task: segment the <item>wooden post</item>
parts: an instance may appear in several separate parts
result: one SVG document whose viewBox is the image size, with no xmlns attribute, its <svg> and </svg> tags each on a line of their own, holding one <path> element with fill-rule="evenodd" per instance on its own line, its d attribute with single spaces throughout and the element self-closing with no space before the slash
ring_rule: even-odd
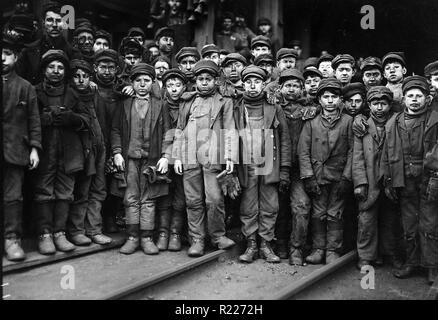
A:
<svg viewBox="0 0 438 320">
<path fill-rule="evenodd" d="M 194 40 L 196 43 L 199 52 L 203 46 L 214 42 L 214 33 L 215 17 L 215 13 L 217 6 L 217 0 L 208 0 L 208 13 L 207 17 L 201 17 L 202 21 L 195 27 L 195 31 Z"/>
</svg>

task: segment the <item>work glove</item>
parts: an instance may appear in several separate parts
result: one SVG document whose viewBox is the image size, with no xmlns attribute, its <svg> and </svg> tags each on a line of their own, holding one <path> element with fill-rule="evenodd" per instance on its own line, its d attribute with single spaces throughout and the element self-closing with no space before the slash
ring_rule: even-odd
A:
<svg viewBox="0 0 438 320">
<path fill-rule="evenodd" d="M 360 185 L 354 189 L 354 194 L 356 199 L 360 202 L 362 202 L 366 200 L 368 195 L 368 186 L 366 185 Z"/>
<path fill-rule="evenodd" d="M 342 177 L 340 181 L 337 184 L 336 189 L 337 187 L 336 193 L 336 197 L 337 195 L 338 199 L 342 199 L 346 194 L 352 190 L 352 185 L 351 181 L 350 181 L 344 177 Z"/>
<path fill-rule="evenodd" d="M 312 177 L 306 178 L 303 180 L 304 186 L 306 193 L 310 196 L 319 196 L 321 193 L 321 191 L 315 177 L 313 175 Z"/>
<path fill-rule="evenodd" d="M 120 188 L 126 188 L 127 186 L 126 178 L 124 172 L 118 172 L 120 171 L 113 173 L 113 178 L 117 180 L 117 187 Z"/>
<path fill-rule="evenodd" d="M 392 181 L 391 178 L 387 177 L 385 177 L 383 181 L 384 181 L 384 188 L 385 194 L 387 197 L 389 199 L 394 202 L 398 202 L 398 198 L 397 191 L 392 185 Z"/>
<path fill-rule="evenodd" d="M 111 157 L 105 162 L 105 174 L 108 175 L 112 174 L 117 172 L 117 169 L 114 163 L 114 159 L 115 158 Z"/>
<path fill-rule="evenodd" d="M 216 177 L 224 195 L 224 197 L 228 195 L 231 199 L 235 199 L 239 196 L 241 192 L 241 188 L 240 183 L 236 175 L 232 173 L 233 174 L 227 174 L 227 173 L 226 169 L 216 176 Z"/>
<path fill-rule="evenodd" d="M 314 106 L 309 106 L 302 109 L 302 120 L 304 120 L 304 121 L 309 119 L 313 119 L 316 115 L 318 110 L 318 108 Z"/>
<path fill-rule="evenodd" d="M 356 137 L 361 138 L 365 136 L 368 132 L 368 126 L 367 120 L 365 116 L 361 114 L 360 114 L 356 116 L 355 116 L 352 127 L 352 130 L 353 132 Z"/>
<path fill-rule="evenodd" d="M 173 181 L 165 174 L 163 174 L 158 171 L 156 166 L 148 166 L 143 172 L 147 177 L 150 184 L 157 183 L 170 183 Z"/>
</svg>

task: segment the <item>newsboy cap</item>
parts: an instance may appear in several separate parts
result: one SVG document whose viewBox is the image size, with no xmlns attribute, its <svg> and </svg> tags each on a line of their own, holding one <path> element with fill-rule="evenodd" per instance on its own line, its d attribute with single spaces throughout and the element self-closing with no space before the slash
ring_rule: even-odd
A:
<svg viewBox="0 0 438 320">
<path fill-rule="evenodd" d="M 132 67 L 131 71 L 129 76 L 130 80 L 134 80 L 136 76 L 143 74 L 149 76 L 154 80 L 156 76 L 155 70 L 151 65 L 141 62 Z"/>
<path fill-rule="evenodd" d="M 251 49 L 253 49 L 257 46 L 266 46 L 270 48 L 271 48 L 271 41 L 268 37 L 261 35 L 254 37 L 251 41 Z"/>
<path fill-rule="evenodd" d="M 41 70 L 45 69 L 47 65 L 53 61 L 57 60 L 63 63 L 64 67 L 64 68 L 68 68 L 69 64 L 69 59 L 66 54 L 63 50 L 55 49 L 51 49 L 42 55 L 41 62 Z"/>
<path fill-rule="evenodd" d="M 351 97 L 356 94 L 360 94 L 364 99 L 366 95 L 366 89 L 364 84 L 359 82 L 353 82 L 355 83 L 350 83 L 343 87 L 342 90 L 342 94 L 344 99 L 347 99 Z"/>
<path fill-rule="evenodd" d="M 143 37 L 144 39 L 145 35 L 145 34 L 143 30 L 139 27 L 133 27 L 129 29 L 128 32 L 127 36 L 130 37 L 138 36 L 139 35 Z"/>
<path fill-rule="evenodd" d="M 165 84 L 168 79 L 173 78 L 177 78 L 181 79 L 183 83 L 187 83 L 187 78 L 183 72 L 180 69 L 174 68 L 167 70 L 163 73 L 162 78 L 162 83 Z"/>
<path fill-rule="evenodd" d="M 362 63 L 360 67 L 360 70 L 363 71 L 371 69 L 377 69 L 381 71 L 382 69 L 382 64 L 381 60 L 377 57 L 369 56 L 370 57 L 365 58 Z"/>
<path fill-rule="evenodd" d="M 205 44 L 201 49 L 201 57 L 204 58 L 205 58 L 206 55 L 214 53 L 218 53 L 219 55 L 220 51 L 219 48 L 214 44 Z"/>
<path fill-rule="evenodd" d="M 431 77 L 429 76 L 438 74 L 438 61 L 434 61 L 434 62 L 427 64 L 424 68 L 424 75 L 427 77 Z"/>
<path fill-rule="evenodd" d="M 95 30 L 94 30 L 92 25 L 88 23 L 83 23 L 78 25 L 77 25 L 73 33 L 74 36 L 78 36 L 81 33 L 85 32 L 89 33 L 93 35 L 94 38 L 95 34 Z"/>
<path fill-rule="evenodd" d="M 238 53 L 231 53 L 227 55 L 226 55 L 222 62 L 222 67 L 226 67 L 229 63 L 237 61 L 237 62 L 241 62 L 244 66 L 247 65 L 247 61 L 245 57 Z"/>
<path fill-rule="evenodd" d="M 286 69 L 282 71 L 279 76 L 279 84 L 281 85 L 285 82 L 290 79 L 295 79 L 299 80 L 303 83 L 305 82 L 303 75 L 299 70 L 295 69 Z"/>
<path fill-rule="evenodd" d="M 310 75 L 319 76 L 317 77 L 323 78 L 323 76 L 321 72 L 314 66 L 309 66 L 303 70 L 303 77 L 306 78 Z"/>
<path fill-rule="evenodd" d="M 219 67 L 216 63 L 211 60 L 201 59 L 195 64 L 194 69 L 194 74 L 197 75 L 203 72 L 206 72 L 210 74 L 216 78 L 219 74 Z"/>
<path fill-rule="evenodd" d="M 241 75 L 242 81 L 244 81 L 249 77 L 256 77 L 264 81 L 266 80 L 267 75 L 265 70 L 257 66 L 253 65 L 249 65 L 243 69 Z"/>
<path fill-rule="evenodd" d="M 115 50 L 111 49 L 99 49 L 94 55 L 94 63 L 97 64 L 101 61 L 110 61 L 115 63 L 118 64 L 118 54 Z"/>
<path fill-rule="evenodd" d="M 375 99 L 380 99 L 384 98 L 388 100 L 390 103 L 393 99 L 393 93 L 390 89 L 385 86 L 373 86 L 368 90 L 367 95 L 367 101 L 369 102 Z"/>
<path fill-rule="evenodd" d="M 334 91 L 341 95 L 342 91 L 342 83 L 337 79 L 333 77 L 329 77 L 331 78 L 323 78 L 319 84 L 317 92 L 317 96 L 319 96 L 325 92 L 323 91 L 330 90 Z"/>
<path fill-rule="evenodd" d="M 176 61 L 179 63 L 184 57 L 191 56 L 196 57 L 194 58 L 198 61 L 201 58 L 199 53 L 196 47 L 182 47 L 175 56 Z"/>
<path fill-rule="evenodd" d="M 319 68 L 319 64 L 324 61 L 329 61 L 331 62 L 334 58 L 334 56 L 328 53 L 325 53 L 321 55 L 318 59 L 318 66 Z"/>
<path fill-rule="evenodd" d="M 74 59 L 70 61 L 70 69 L 73 73 L 76 69 L 80 69 L 84 71 L 85 71 L 90 74 L 92 73 L 92 69 L 90 64 L 86 61 L 82 59 Z"/>
<path fill-rule="evenodd" d="M 122 56 L 124 56 L 128 54 L 136 54 L 141 56 L 143 53 L 144 49 L 142 45 L 135 38 L 129 37 L 125 37 L 122 41 L 119 51 Z"/>
<path fill-rule="evenodd" d="M 407 90 L 414 88 L 417 88 L 423 91 L 424 93 L 429 94 L 430 90 L 430 88 L 426 78 L 422 76 L 417 75 L 413 75 L 405 78 L 402 85 L 402 91 L 404 95 Z"/>
<path fill-rule="evenodd" d="M 162 37 L 169 37 L 174 38 L 175 36 L 175 31 L 171 28 L 167 27 L 163 27 L 159 29 L 158 29 L 155 35 L 154 39 L 157 41 Z"/>
<path fill-rule="evenodd" d="M 96 31 L 95 38 L 96 39 L 102 38 L 107 40 L 110 48 L 111 46 L 112 48 L 112 37 L 110 33 L 105 30 L 101 29 Z"/>
<path fill-rule="evenodd" d="M 275 65 L 275 61 L 273 56 L 271 55 L 273 54 L 262 54 L 258 56 L 254 59 L 254 65 L 258 66 L 262 63 L 268 63 L 272 65 Z"/>
<path fill-rule="evenodd" d="M 292 57 L 296 59 L 298 57 L 298 53 L 296 50 L 289 48 L 280 48 L 277 53 L 276 56 L 276 60 L 278 61 L 286 57 Z"/>
<path fill-rule="evenodd" d="M 385 54 L 382 59 L 382 67 L 384 68 L 386 64 L 390 61 L 394 61 L 394 60 L 399 62 L 404 66 L 406 66 L 406 61 L 405 57 L 404 52 L 390 52 L 386 54 Z"/>
<path fill-rule="evenodd" d="M 338 54 L 337 57 L 336 55 L 332 61 L 332 68 L 335 69 L 336 69 L 339 64 L 344 63 L 350 63 L 354 69 L 355 61 L 355 59 L 349 54 Z"/>
</svg>

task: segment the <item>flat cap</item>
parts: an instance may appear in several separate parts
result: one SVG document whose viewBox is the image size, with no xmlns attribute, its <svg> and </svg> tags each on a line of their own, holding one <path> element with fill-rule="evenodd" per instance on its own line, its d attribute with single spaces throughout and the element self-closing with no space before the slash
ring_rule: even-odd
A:
<svg viewBox="0 0 438 320">
<path fill-rule="evenodd" d="M 73 33 L 74 36 L 78 36 L 80 33 L 85 32 L 92 34 L 94 37 L 95 33 L 95 30 L 94 30 L 92 25 L 88 23 L 84 23 L 77 25 Z"/>
<path fill-rule="evenodd" d="M 1 43 L 3 48 L 9 48 L 18 53 L 19 50 L 23 48 L 23 42 L 21 41 L 21 37 L 16 34 L 14 34 L 10 32 L 3 32 L 2 37 L 2 43 Z"/>
<path fill-rule="evenodd" d="M 163 73 L 162 78 L 162 83 L 165 84 L 168 79 L 173 78 L 179 78 L 181 79 L 183 83 L 187 83 L 187 78 L 184 73 L 180 70 L 176 68 L 172 68 L 172 69 L 167 70 Z"/>
<path fill-rule="evenodd" d="M 165 62 L 167 63 L 169 67 L 171 66 L 171 62 L 169 58 L 165 56 L 161 55 L 158 55 L 158 56 L 154 58 L 154 59 L 151 63 L 152 66 L 155 66 L 156 63 L 160 61 Z"/>
<path fill-rule="evenodd" d="M 303 69 L 305 69 L 309 67 L 313 67 L 317 68 L 318 66 L 318 57 L 310 57 L 305 60 L 303 65 Z"/>
<path fill-rule="evenodd" d="M 30 33 L 34 31 L 34 27 L 33 20 L 30 15 L 24 14 L 16 14 L 12 15 L 9 21 L 9 27 L 15 30 L 24 34 Z"/>
<path fill-rule="evenodd" d="M 115 50 L 111 49 L 101 49 L 97 51 L 94 56 L 94 61 L 97 65 L 100 61 L 110 61 L 116 63 L 117 65 L 119 61 L 118 54 Z"/>
<path fill-rule="evenodd" d="M 130 37 L 132 37 L 140 35 L 144 38 L 145 36 L 145 34 L 143 30 L 139 27 L 133 27 L 129 29 L 128 32 L 127 36 Z"/>
<path fill-rule="evenodd" d="M 270 48 L 271 48 L 271 41 L 268 37 L 261 35 L 259 35 L 255 37 L 251 40 L 251 49 L 253 49 L 257 46 L 266 46 Z"/>
<path fill-rule="evenodd" d="M 275 65 L 275 61 L 273 56 L 271 55 L 273 54 L 262 54 L 258 56 L 254 59 L 254 65 L 258 66 L 262 63 L 268 63 L 272 65 Z"/>
<path fill-rule="evenodd" d="M 258 26 L 263 25 L 272 25 L 271 21 L 267 18 L 264 17 L 259 19 L 257 24 Z"/>
<path fill-rule="evenodd" d="M 405 57 L 404 52 L 390 52 L 386 54 L 385 54 L 382 59 L 382 67 L 383 67 L 390 61 L 394 61 L 394 60 L 399 62 L 404 66 L 406 66 L 406 61 Z"/>
<path fill-rule="evenodd" d="M 139 41 L 134 38 L 130 37 L 126 37 L 122 39 L 122 40 L 119 51 L 122 56 L 124 56 L 128 54 L 136 54 L 141 56 L 143 53 L 144 48 L 143 47 L 140 43 Z"/>
<path fill-rule="evenodd" d="M 385 98 L 389 101 L 392 101 L 393 99 L 393 93 L 390 89 L 385 86 L 374 86 L 370 88 L 367 93 L 367 101 L 369 102 L 373 100 L 374 99 L 380 99 Z"/>
<path fill-rule="evenodd" d="M 222 62 L 222 67 L 224 67 L 228 65 L 229 63 L 237 61 L 237 62 L 241 62 L 244 66 L 247 65 L 247 61 L 245 57 L 238 53 L 231 53 L 227 55 L 226 56 Z"/>
<path fill-rule="evenodd" d="M 295 69 L 286 69 L 282 71 L 279 76 L 279 83 L 280 85 L 284 83 L 286 81 L 290 79 L 297 79 L 304 83 L 305 80 L 304 79 L 303 75 L 299 70 Z"/>
<path fill-rule="evenodd" d="M 297 39 L 296 39 L 292 41 L 291 44 L 293 46 L 301 46 L 301 41 Z"/>
<path fill-rule="evenodd" d="M 365 58 L 362 63 L 360 67 L 360 70 L 363 71 L 371 69 L 375 69 L 382 70 L 382 64 L 381 60 L 377 57 L 370 56 L 366 58 Z"/>
<path fill-rule="evenodd" d="M 205 44 L 201 49 L 201 56 L 203 59 L 206 55 L 210 54 L 215 53 L 219 54 L 220 52 L 219 48 L 214 44 Z"/>
<path fill-rule="evenodd" d="M 359 82 L 353 82 L 355 83 L 350 83 L 343 87 L 342 90 L 342 94 L 345 100 L 351 97 L 356 94 L 360 94 L 364 99 L 366 96 L 366 88 L 364 84 Z"/>
<path fill-rule="evenodd" d="M 66 54 L 63 50 L 55 49 L 51 49 L 42 55 L 41 62 L 41 70 L 44 70 L 49 63 L 56 60 L 62 62 L 65 68 L 68 68 L 69 64 L 69 59 Z"/>
<path fill-rule="evenodd" d="M 164 28 L 161 28 L 156 31 L 154 39 L 157 41 L 158 40 L 162 37 L 169 37 L 174 38 L 175 36 L 175 32 L 172 28 L 166 27 L 162 27 Z"/>
<path fill-rule="evenodd" d="M 427 94 L 429 94 L 430 90 L 430 88 L 426 78 L 422 76 L 417 75 L 413 75 L 413 76 L 406 77 L 403 82 L 402 87 L 403 94 L 408 90 L 413 88 L 417 88 L 421 90 Z"/>
<path fill-rule="evenodd" d="M 349 54 L 338 54 L 337 57 L 336 55 L 332 61 L 332 68 L 335 69 L 336 69 L 339 64 L 344 63 L 350 63 L 354 68 L 355 63 L 355 59 Z"/>
<path fill-rule="evenodd" d="M 61 14 L 61 5 L 59 2 L 50 0 L 50 1 L 45 2 L 43 6 L 42 7 L 42 14 L 44 15 L 49 11 L 51 11 L 58 14 Z"/>
<path fill-rule="evenodd" d="M 337 79 L 333 77 L 329 77 L 331 78 L 325 78 L 320 81 L 317 92 L 317 96 L 319 96 L 324 93 L 324 91 L 328 90 L 332 90 L 340 94 L 342 93 L 342 83 Z"/>
<path fill-rule="evenodd" d="M 141 74 L 147 75 L 151 77 L 154 80 L 156 76 L 155 70 L 151 65 L 141 62 L 132 67 L 129 77 L 131 80 L 135 79 L 135 77 Z"/>
<path fill-rule="evenodd" d="M 249 77 L 256 77 L 264 81 L 266 80 L 267 75 L 265 70 L 257 66 L 253 65 L 249 65 L 243 69 L 241 74 L 242 80 L 243 81 L 244 81 Z"/>
<path fill-rule="evenodd" d="M 81 70 L 88 72 L 90 75 L 92 72 L 92 68 L 90 64 L 86 61 L 82 59 L 74 59 L 70 61 L 70 69 L 73 73 L 76 69 L 83 69 Z"/>
<path fill-rule="evenodd" d="M 230 54 L 229 50 L 225 49 L 220 49 L 219 53 L 223 55 L 227 55 Z"/>
<path fill-rule="evenodd" d="M 424 69 L 424 75 L 427 77 L 438 74 L 438 61 L 434 61 L 434 62 L 427 64 Z"/>
<path fill-rule="evenodd" d="M 102 38 L 107 40 L 109 44 L 109 47 L 112 47 L 112 35 L 108 32 L 106 30 L 100 29 L 101 30 L 97 30 L 95 35 L 95 39 Z"/>
<path fill-rule="evenodd" d="M 328 53 L 325 53 L 321 55 L 318 59 L 318 67 L 320 63 L 324 61 L 329 61 L 331 62 L 334 58 L 334 56 Z"/>
<path fill-rule="evenodd" d="M 206 72 L 210 74 L 216 78 L 219 74 L 219 67 L 216 63 L 211 60 L 201 59 L 195 64 L 194 69 L 194 74 L 197 75 L 203 72 Z"/>
<path fill-rule="evenodd" d="M 277 52 L 276 56 L 276 60 L 278 61 L 286 57 L 292 57 L 296 59 L 298 57 L 298 53 L 296 50 L 289 48 L 280 48 Z"/>
<path fill-rule="evenodd" d="M 176 61 L 179 63 L 184 57 L 191 56 L 195 57 L 196 60 L 200 60 L 200 55 L 196 47 L 182 47 L 175 56 Z"/>
<path fill-rule="evenodd" d="M 321 72 L 314 66 L 309 66 L 303 70 L 303 77 L 306 78 L 310 75 L 319 76 L 321 78 L 323 78 L 323 76 Z"/>
</svg>

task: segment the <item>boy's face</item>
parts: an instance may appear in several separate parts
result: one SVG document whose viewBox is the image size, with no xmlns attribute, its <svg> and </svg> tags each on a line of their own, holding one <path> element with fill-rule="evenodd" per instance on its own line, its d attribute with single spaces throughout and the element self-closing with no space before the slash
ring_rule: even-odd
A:
<svg viewBox="0 0 438 320">
<path fill-rule="evenodd" d="M 48 11 L 43 22 L 44 29 L 46 33 L 49 37 L 55 38 L 59 36 L 60 36 L 62 28 L 62 17 L 60 14 L 50 11 Z"/>
<path fill-rule="evenodd" d="M 269 63 L 260 63 L 258 66 L 266 71 L 268 75 L 268 77 L 271 77 L 273 70 L 273 65 L 272 65 Z"/>
<path fill-rule="evenodd" d="M 414 113 L 419 111 L 423 109 L 426 106 L 427 98 L 424 92 L 417 88 L 413 88 L 406 91 L 403 97 L 403 101 L 408 109 L 410 111 Z"/>
<path fill-rule="evenodd" d="M 351 64 L 349 63 L 340 63 L 337 67 L 335 71 L 335 77 L 344 85 L 350 83 L 351 80 L 354 74 L 354 70 Z"/>
<path fill-rule="evenodd" d="M 388 82 L 393 83 L 398 83 L 402 81 L 407 71 L 405 67 L 402 66 L 400 62 L 393 61 L 388 63 L 384 66 L 384 76 L 387 80 Z"/>
<path fill-rule="evenodd" d="M 233 25 L 233 23 L 231 19 L 227 18 L 223 19 L 223 24 L 222 22 L 223 30 L 228 31 L 230 31 Z"/>
<path fill-rule="evenodd" d="M 153 46 L 149 48 L 150 56 L 151 54 L 151 59 L 152 59 L 158 56 L 160 52 L 159 51 L 158 47 Z"/>
<path fill-rule="evenodd" d="M 198 90 L 203 92 L 207 92 L 211 90 L 215 87 L 215 76 L 214 78 L 211 74 L 204 72 L 196 76 L 196 85 Z"/>
<path fill-rule="evenodd" d="M 93 34 L 92 34 L 88 32 L 82 32 L 78 34 L 77 38 L 79 49 L 84 52 L 90 52 L 93 50 L 94 40 Z"/>
<path fill-rule="evenodd" d="M 90 82 L 90 74 L 87 72 L 77 68 L 73 75 L 73 81 L 74 85 L 78 91 L 83 91 L 89 88 Z"/>
<path fill-rule="evenodd" d="M 12 50 L 8 48 L 3 48 L 2 51 L 2 74 L 7 74 L 13 69 L 15 64 L 17 60 L 17 54 Z"/>
<path fill-rule="evenodd" d="M 115 77 L 117 70 L 116 64 L 112 61 L 100 61 L 97 67 L 95 66 L 94 70 L 96 74 L 99 78 L 104 80 L 107 81 L 112 81 Z"/>
<path fill-rule="evenodd" d="M 213 52 L 213 53 L 206 55 L 205 58 L 206 60 L 210 60 L 214 62 L 218 65 L 220 64 L 220 58 L 219 53 Z"/>
<path fill-rule="evenodd" d="M 331 61 L 322 61 L 319 65 L 318 69 L 322 74 L 324 78 L 333 77 L 334 75 L 334 71 L 332 67 Z"/>
<path fill-rule="evenodd" d="M 245 92 L 251 97 L 255 97 L 261 94 L 265 86 L 264 81 L 261 79 L 257 77 L 250 76 L 243 82 Z"/>
<path fill-rule="evenodd" d="M 383 98 L 378 98 L 380 99 L 374 99 L 370 101 L 369 105 L 371 113 L 375 115 L 376 117 L 381 118 L 385 116 L 390 110 L 390 103 L 387 99 Z"/>
<path fill-rule="evenodd" d="M 296 100 L 301 97 L 303 88 L 301 81 L 297 79 L 287 79 L 282 85 L 280 89 L 280 91 L 282 95 L 285 99 L 290 101 L 292 100 Z"/>
<path fill-rule="evenodd" d="M 169 0 L 168 3 L 171 13 L 171 14 L 175 15 L 180 9 L 182 2 L 181 4 L 181 0 Z"/>
<path fill-rule="evenodd" d="M 253 48 L 255 49 L 250 50 L 252 51 L 251 52 L 254 57 L 255 58 L 260 55 L 263 54 L 269 54 L 271 53 L 271 49 L 267 46 L 257 46 Z"/>
<path fill-rule="evenodd" d="M 45 78 L 50 81 L 50 82 L 55 83 L 61 82 L 64 78 L 65 74 L 65 68 L 62 62 L 58 61 L 59 60 L 54 60 L 48 64 L 45 70 Z"/>
<path fill-rule="evenodd" d="M 182 58 L 178 65 L 180 70 L 189 78 L 193 78 L 194 77 L 194 73 L 193 70 L 197 60 L 194 56 L 187 56 L 183 58 Z"/>
<path fill-rule="evenodd" d="M 237 81 L 240 79 L 241 71 L 242 71 L 244 67 L 243 64 L 239 61 L 234 61 L 230 62 L 225 66 L 223 70 L 226 77 L 228 79 L 231 81 Z"/>
<path fill-rule="evenodd" d="M 356 94 L 352 96 L 345 100 L 345 109 L 348 115 L 354 116 L 360 113 L 360 112 L 363 108 L 364 104 L 364 100 L 360 94 Z"/>
<path fill-rule="evenodd" d="M 172 52 L 174 45 L 174 39 L 171 37 L 167 36 L 163 36 L 162 38 L 161 36 L 157 43 L 158 46 L 160 51 L 167 53 L 168 53 Z"/>
<path fill-rule="evenodd" d="M 321 80 L 322 79 L 318 76 L 314 75 L 310 75 L 308 76 L 307 76 L 304 83 L 305 89 L 305 90 L 309 95 L 314 96 L 316 95 L 319 84 Z"/>
<path fill-rule="evenodd" d="M 180 78 L 174 77 L 176 78 L 169 78 L 166 82 L 165 84 L 168 95 L 169 96 L 171 100 L 175 101 L 179 100 L 185 89 L 185 86 L 183 82 Z"/>
<path fill-rule="evenodd" d="M 156 61 L 154 68 L 155 66 L 156 78 L 159 80 L 161 80 L 164 72 L 169 69 L 169 66 L 167 62 L 161 61 Z"/>
<path fill-rule="evenodd" d="M 289 69 L 295 68 L 296 63 L 296 59 L 293 57 L 284 57 L 277 62 L 277 67 L 278 67 L 280 72 L 284 70 Z"/>
<path fill-rule="evenodd" d="M 131 67 L 137 64 L 141 61 L 141 57 L 139 55 L 130 53 L 124 56 L 124 61 L 126 64 L 131 66 Z"/>
<path fill-rule="evenodd" d="M 319 101 L 323 109 L 324 110 L 328 112 L 332 112 L 338 109 L 339 107 L 340 99 L 341 99 L 339 94 L 331 92 L 327 90 L 322 93 L 323 94 L 319 97 Z"/>
<path fill-rule="evenodd" d="M 149 94 L 153 82 L 152 78 L 148 75 L 142 74 L 140 74 L 133 80 L 132 85 L 137 97 L 143 97 Z"/>
<path fill-rule="evenodd" d="M 95 42 L 94 43 L 93 47 L 93 51 L 96 52 L 99 50 L 104 49 L 109 49 L 109 43 L 107 39 L 103 38 L 97 38 Z"/>
<path fill-rule="evenodd" d="M 435 95 L 438 91 L 438 74 L 434 74 L 436 75 L 431 75 L 429 79 L 430 88 L 431 92 L 431 95 Z"/>
<path fill-rule="evenodd" d="M 368 87 L 377 86 L 381 84 L 382 78 L 382 74 L 379 69 L 370 69 L 365 71 L 364 70 L 362 80 L 363 78 L 363 83 Z"/>
<path fill-rule="evenodd" d="M 266 34 L 271 30 L 271 26 L 268 24 L 261 24 L 263 25 L 259 25 L 259 30 L 262 34 Z"/>
</svg>

